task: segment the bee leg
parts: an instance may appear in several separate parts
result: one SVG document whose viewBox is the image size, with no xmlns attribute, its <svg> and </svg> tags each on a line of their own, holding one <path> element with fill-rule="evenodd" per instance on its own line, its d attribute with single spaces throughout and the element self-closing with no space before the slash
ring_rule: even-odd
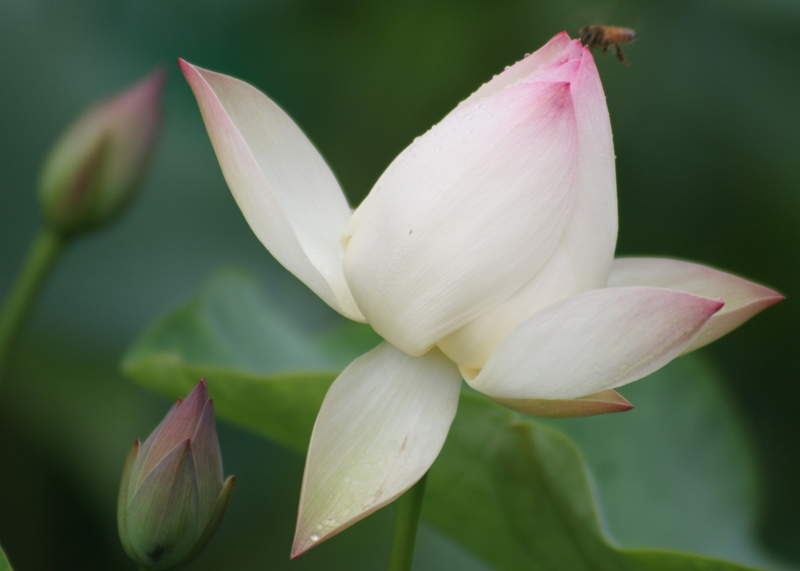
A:
<svg viewBox="0 0 800 571">
<path fill-rule="evenodd" d="M 626 59 L 624 54 L 619 44 L 614 44 L 616 49 L 616 55 L 619 60 L 619 61 L 625 65 L 629 65 L 629 63 Z"/>
</svg>

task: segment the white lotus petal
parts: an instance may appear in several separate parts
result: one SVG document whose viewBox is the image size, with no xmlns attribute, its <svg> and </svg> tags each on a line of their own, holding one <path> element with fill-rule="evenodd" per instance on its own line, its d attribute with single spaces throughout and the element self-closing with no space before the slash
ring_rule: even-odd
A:
<svg viewBox="0 0 800 571">
<path fill-rule="evenodd" d="M 580 291 L 602 287 L 606 285 L 615 249 L 618 227 L 614 149 L 608 110 L 600 78 L 590 51 L 575 39 L 554 62 L 539 67 L 529 80 L 536 81 L 569 81 L 574 104 L 579 142 L 578 168 L 574 184 L 575 202 L 564 237 L 573 265 L 576 283 Z M 561 62 L 568 52 L 570 58 L 565 62 Z"/>
<path fill-rule="evenodd" d="M 567 65 L 545 65 L 538 68 L 533 77 L 555 81 L 573 78 L 571 85 L 578 123 L 579 157 L 577 176 L 574 184 L 575 200 L 570 219 L 558 248 L 537 275 L 518 292 L 437 343 L 444 353 L 463 368 L 480 369 L 501 341 L 526 319 L 543 308 L 568 296 L 606 286 L 615 246 L 617 230 L 616 189 L 612 137 L 605 100 L 597 71 L 589 51 L 578 46 L 578 59 L 569 61 Z"/>
<path fill-rule="evenodd" d="M 348 224 L 344 237 L 350 236 L 345 253 L 345 275 L 361 311 L 379 334 L 410 355 L 420 355 L 437 341 L 513 294 L 532 278 L 547 261 L 562 236 L 573 202 L 572 184 L 578 153 L 574 114 L 568 84 L 539 82 L 514 85 L 472 106 L 453 113 L 405 150 L 390 166 Z"/>
<path fill-rule="evenodd" d="M 533 280 L 516 293 L 463 327 L 440 340 L 437 345 L 449 358 L 465 369 L 481 369 L 500 343 L 522 323 L 535 313 L 556 302 L 585 290 L 589 288 L 579 286 L 573 261 L 566 244 L 563 240 L 546 264 Z"/>
<path fill-rule="evenodd" d="M 610 122 L 604 93 L 594 61 L 588 48 L 582 48 L 581 65 L 571 85 L 576 114 L 579 143 L 579 158 L 575 184 L 575 204 L 564 238 L 572 259 L 576 282 L 580 290 L 599 288 L 606 285 L 615 250 L 618 229 L 615 160 Z"/>
<path fill-rule="evenodd" d="M 340 237 L 351 211 L 337 181 L 322 157 L 295 123 L 272 101 L 253 87 L 237 79 L 202 69 L 181 60 L 181 67 L 196 97 L 214 149 L 229 187 L 253 231 L 276 259 L 332 307 L 349 318 L 364 321 L 343 278 Z"/>
<path fill-rule="evenodd" d="M 700 333 L 684 352 L 692 351 L 717 339 L 734 329 L 764 309 L 784 299 L 778 292 L 730 274 L 697 264 L 677 260 L 650 258 L 621 258 L 614 261 L 609 278 L 609 287 L 636 286 L 646 286 L 663 288 L 686 292 L 712 299 L 722 300 L 725 304 L 721 310 L 712 316 L 702 329 Z"/>
<path fill-rule="evenodd" d="M 317 543 L 335 534 L 395 499 L 422 477 L 439 454 L 456 411 L 461 382 L 457 368 L 436 349 L 420 357 L 411 357 L 385 342 L 349 365 L 329 389 L 316 421 L 308 453 L 292 557 L 296 557 Z"/>
<path fill-rule="evenodd" d="M 593 290 L 566 299 L 548 307 L 531 317 L 502 342 L 475 379 L 467 379 L 474 388 L 494 398 L 539 399 L 571 399 L 624 385 L 650 374 L 680 354 L 692 341 L 709 318 L 723 306 L 721 302 L 676 291 L 654 288 L 631 287 Z"/>
</svg>

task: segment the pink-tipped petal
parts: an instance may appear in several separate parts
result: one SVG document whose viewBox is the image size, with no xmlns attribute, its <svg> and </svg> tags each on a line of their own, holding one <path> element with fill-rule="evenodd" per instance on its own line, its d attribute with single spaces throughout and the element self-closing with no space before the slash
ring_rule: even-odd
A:
<svg viewBox="0 0 800 571">
<path fill-rule="evenodd" d="M 571 255 L 575 276 L 575 281 L 580 289 L 600 288 L 606 285 L 615 250 L 618 230 L 615 159 L 610 121 L 605 97 L 599 75 L 591 54 L 587 48 L 581 48 L 580 66 L 571 84 L 571 88 L 575 109 L 579 142 L 578 168 L 575 181 L 575 203 L 569 224 L 565 232 L 564 241 Z"/>
<path fill-rule="evenodd" d="M 494 401 L 509 409 L 535 416 L 547 418 L 562 418 L 581 417 L 621 412 L 631 410 L 634 406 L 614 390 L 606 390 L 595 394 L 573 399 L 519 399 L 491 397 Z"/>
<path fill-rule="evenodd" d="M 345 275 L 360 309 L 374 329 L 390 342 L 410 355 L 419 355 L 443 337 L 461 327 L 516 292 L 542 268 L 561 239 L 573 205 L 572 181 L 577 164 L 578 142 L 569 84 L 540 82 L 514 85 L 472 106 L 454 112 L 407 148 L 387 169 L 346 228 Z"/>
<path fill-rule="evenodd" d="M 625 385 L 652 373 L 680 354 L 689 346 L 707 320 L 723 306 L 722 302 L 680 292 L 656 288 L 632 287 L 593 290 L 565 299 L 537 313 L 521 325 L 501 343 L 483 368 L 474 379 L 467 379 L 472 387 L 494 398 L 531 399 L 572 399 Z"/>
<path fill-rule="evenodd" d="M 455 414 L 461 382 L 457 368 L 436 349 L 421 357 L 411 357 L 385 342 L 356 360 L 344 370 L 328 391 L 316 421 L 309 448 L 302 488 L 297 526 L 291 556 L 295 557 L 392 501 L 413 485 L 424 475 L 439 453 Z"/>
<path fill-rule="evenodd" d="M 175 446 L 146 476 L 130 499 L 126 510 L 127 526 L 130 534 L 129 545 L 136 555 L 138 561 L 148 561 L 153 567 L 157 564 L 165 568 L 180 561 L 182 554 L 190 551 L 200 531 L 199 502 L 196 475 L 189 439 Z M 179 530 L 180 533 L 165 537 L 164 530 Z M 144 520 L 149 525 L 141 525 Z"/>
<path fill-rule="evenodd" d="M 197 99 L 208 133 L 229 187 L 253 231 L 276 259 L 332 307 L 347 317 L 363 321 L 344 280 L 341 262 L 343 253 L 339 238 L 352 212 L 333 174 L 318 151 L 286 113 L 261 92 L 240 80 L 199 68 L 181 60 L 181 68 Z"/>
<path fill-rule="evenodd" d="M 481 369 L 499 343 L 527 318 L 543 308 L 571 295 L 606 286 L 615 247 L 617 232 L 616 186 L 611 129 L 603 91 L 594 62 L 589 51 L 579 47 L 577 52 L 578 59 L 542 65 L 533 76 L 556 80 L 571 80 L 570 87 L 575 105 L 579 150 L 577 171 L 572 190 L 575 200 L 568 223 L 557 248 L 534 278 L 518 291 L 473 321 L 439 341 L 438 345 L 446 355 L 463 367 Z"/>
<path fill-rule="evenodd" d="M 689 352 L 708 344 L 731 331 L 764 309 L 783 300 L 783 296 L 776 291 L 727 273 L 694 263 L 668 259 L 646 258 L 621 258 L 614 261 L 609 279 L 609 287 L 642 286 L 665 288 L 723 301 L 725 305 L 705 325 L 698 336 L 683 352 Z"/>
<path fill-rule="evenodd" d="M 140 462 L 134 470 L 139 480 L 147 476 L 148 472 L 171 450 L 179 443 L 193 437 L 209 396 L 204 378 L 195 386 L 186 399 L 181 402 L 176 403 L 159 426 L 144 443 L 139 458 Z"/>
</svg>

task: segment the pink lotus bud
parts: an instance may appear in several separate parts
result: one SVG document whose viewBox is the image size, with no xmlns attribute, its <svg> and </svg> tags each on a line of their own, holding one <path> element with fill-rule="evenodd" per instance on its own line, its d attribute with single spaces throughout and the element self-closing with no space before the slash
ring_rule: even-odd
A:
<svg viewBox="0 0 800 571">
<path fill-rule="evenodd" d="M 60 138 L 45 160 L 42 170 L 39 188 L 40 200 L 47 223 L 63 234 L 73 234 L 85 231 L 107 222 L 120 213 L 135 195 L 147 170 L 161 123 L 161 98 L 165 77 L 164 70 L 158 69 L 132 88 L 101 104 L 92 107 L 74 122 Z"/>
<path fill-rule="evenodd" d="M 231 476 L 223 482 L 222 461 L 215 426 L 213 403 L 209 398 L 206 383 L 203 378 L 184 401 L 179 399 L 160 424 L 142 445 L 136 441 L 126 461 L 118 499 L 118 525 L 121 541 L 127 554 L 139 564 L 149 569 L 165 569 L 188 562 L 198 554 L 214 534 L 226 510 L 234 489 L 235 477 Z"/>
</svg>

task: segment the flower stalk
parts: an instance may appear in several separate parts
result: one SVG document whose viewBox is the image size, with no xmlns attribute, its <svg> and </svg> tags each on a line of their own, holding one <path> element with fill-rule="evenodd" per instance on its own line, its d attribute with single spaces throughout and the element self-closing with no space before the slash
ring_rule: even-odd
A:
<svg viewBox="0 0 800 571">
<path fill-rule="evenodd" d="M 0 379 L 1 381 L 10 356 L 20 332 L 32 309 L 33 303 L 41 289 L 46 279 L 68 242 L 68 238 L 49 227 L 42 227 L 29 250 L 22 268 L 6 300 L 0 315 Z"/>
<path fill-rule="evenodd" d="M 392 542 L 391 546 L 387 571 L 411 571 L 413 564 L 413 559 L 416 539 L 427 477 L 427 473 L 397 500 L 397 508 Z"/>
</svg>

